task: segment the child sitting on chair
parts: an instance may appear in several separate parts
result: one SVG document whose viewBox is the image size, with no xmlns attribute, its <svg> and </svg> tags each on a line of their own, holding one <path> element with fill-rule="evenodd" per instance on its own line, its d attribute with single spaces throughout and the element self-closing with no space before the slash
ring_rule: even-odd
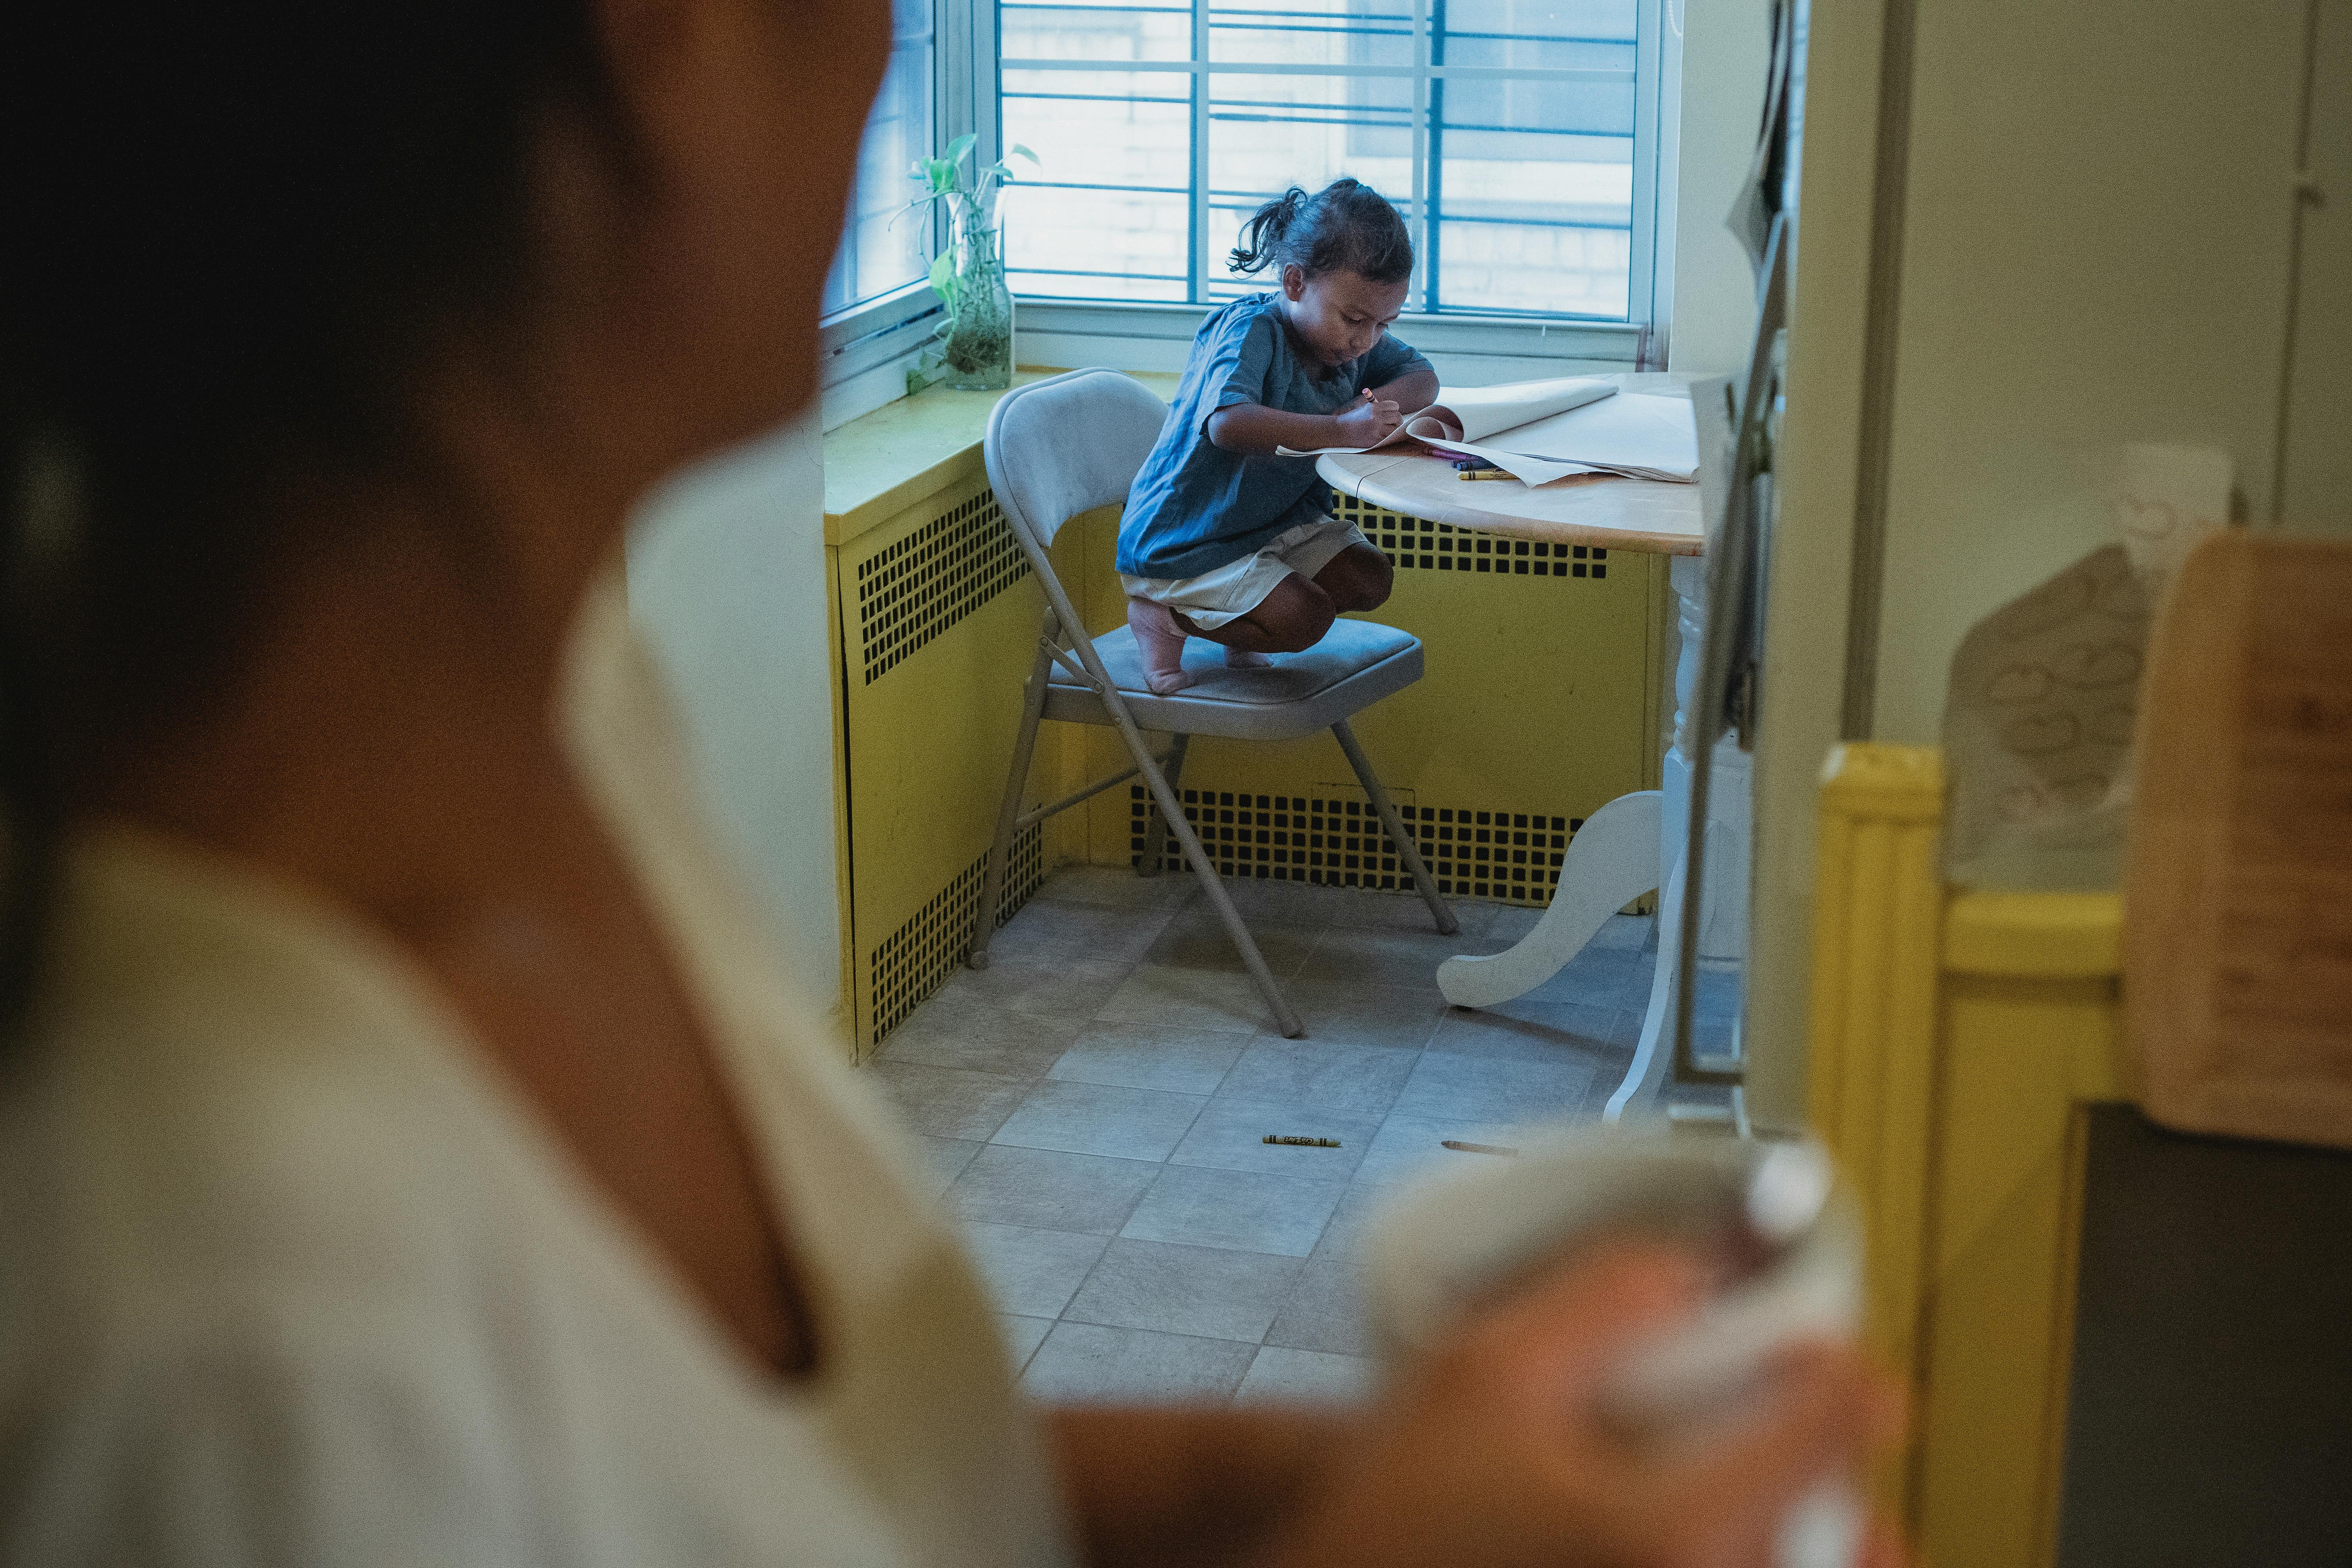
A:
<svg viewBox="0 0 2352 1568">
<path fill-rule="evenodd" d="M 1303 651 L 1322 639 L 1338 612 L 1377 608 L 1391 594 L 1392 567 L 1356 528 L 1328 516 L 1314 458 L 1276 456 L 1277 449 L 1371 447 L 1436 396 L 1437 375 L 1422 354 L 1385 333 L 1403 305 L 1413 259 L 1409 232 L 1393 206 L 1371 189 L 1344 177 L 1311 197 L 1297 186 L 1257 210 L 1230 258 L 1235 272 L 1276 268 L 1279 289 L 1244 297 L 1213 312 L 1201 326 L 1166 426 L 1129 494 L 1116 559 L 1150 690 L 1168 695 L 1193 682 L 1181 663 L 1188 635 L 1223 645 L 1228 666 L 1265 665 L 1267 654 Z"/>
</svg>

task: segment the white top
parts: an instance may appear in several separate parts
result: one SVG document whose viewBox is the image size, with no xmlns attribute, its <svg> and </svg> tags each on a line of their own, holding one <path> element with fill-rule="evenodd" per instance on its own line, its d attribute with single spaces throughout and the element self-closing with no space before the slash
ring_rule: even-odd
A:
<svg viewBox="0 0 2352 1568">
<path fill-rule="evenodd" d="M 563 700 L 565 734 L 704 1007 L 795 1247 L 824 1352 L 814 1379 L 788 1385 L 750 1366 L 625 1219 L 596 1192 L 423 974 L 391 945 L 322 899 L 244 865 L 125 830 L 93 837 L 69 858 L 49 1004 L 0 1061 L 0 1563 L 993 1565 L 1062 1568 L 1072 1560 L 1033 1419 L 1018 1401 L 980 1286 L 907 1178 L 910 1155 L 806 1006 L 795 1000 L 698 828 L 679 742 L 612 581 L 585 605 Z"/>
</svg>

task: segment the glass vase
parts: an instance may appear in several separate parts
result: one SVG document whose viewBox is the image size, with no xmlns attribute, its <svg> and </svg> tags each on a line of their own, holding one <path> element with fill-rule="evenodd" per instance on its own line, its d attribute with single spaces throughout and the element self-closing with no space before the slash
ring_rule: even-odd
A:
<svg viewBox="0 0 2352 1568">
<path fill-rule="evenodd" d="M 1013 358 L 1013 300 L 1005 278 L 1001 224 L 986 221 L 961 225 L 955 244 L 953 304 L 941 350 L 949 384 L 956 390 L 1003 390 L 1011 384 Z"/>
</svg>

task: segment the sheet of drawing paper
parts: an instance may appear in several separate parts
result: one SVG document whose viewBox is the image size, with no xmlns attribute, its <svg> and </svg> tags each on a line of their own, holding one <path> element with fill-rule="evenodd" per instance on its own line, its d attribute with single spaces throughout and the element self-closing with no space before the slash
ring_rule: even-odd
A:
<svg viewBox="0 0 2352 1568">
<path fill-rule="evenodd" d="M 1483 440 L 1452 440 L 1446 446 L 1481 458 L 1532 485 L 1576 474 L 1603 472 L 1672 482 L 1692 482 L 1698 470 L 1697 437 L 1689 397 L 1628 393 L 1500 432 Z"/>
<path fill-rule="evenodd" d="M 1614 396 L 1618 390 L 1613 383 L 1594 378 L 1557 378 L 1486 387 L 1441 388 L 1437 399 L 1425 408 L 1407 416 L 1389 437 L 1371 447 L 1336 447 L 1308 449 L 1278 448 L 1280 455 L 1297 457 L 1371 450 L 1417 438 L 1455 446 Z"/>
</svg>

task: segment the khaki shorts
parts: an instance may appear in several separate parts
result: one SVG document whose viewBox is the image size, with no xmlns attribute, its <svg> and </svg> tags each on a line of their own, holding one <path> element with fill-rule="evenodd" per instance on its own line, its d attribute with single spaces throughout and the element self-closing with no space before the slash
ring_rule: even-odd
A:
<svg viewBox="0 0 2352 1568">
<path fill-rule="evenodd" d="M 1254 553 L 1198 576 L 1181 579 L 1153 579 L 1119 574 L 1127 595 L 1164 604 L 1203 629 L 1213 629 L 1244 616 L 1262 603 L 1286 575 L 1295 573 L 1311 581 L 1335 557 L 1352 545 L 1370 543 L 1356 525 L 1326 516 L 1283 531 Z"/>
</svg>

